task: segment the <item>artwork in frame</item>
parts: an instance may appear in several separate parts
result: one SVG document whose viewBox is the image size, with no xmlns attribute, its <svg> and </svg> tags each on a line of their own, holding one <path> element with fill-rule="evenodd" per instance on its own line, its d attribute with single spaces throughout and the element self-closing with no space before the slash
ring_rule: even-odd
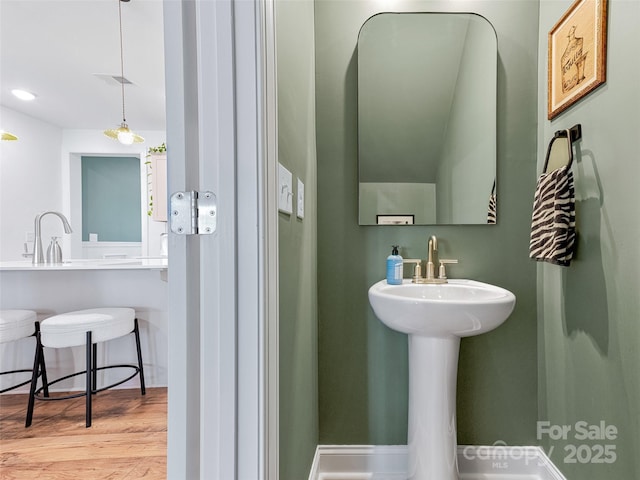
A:
<svg viewBox="0 0 640 480">
<path fill-rule="evenodd" d="M 606 76 L 607 0 L 576 0 L 548 34 L 548 120 L 552 119 L 605 82 Z"/>
<path fill-rule="evenodd" d="M 377 225 L 414 225 L 414 214 L 409 214 L 407 215 L 377 215 Z"/>
</svg>

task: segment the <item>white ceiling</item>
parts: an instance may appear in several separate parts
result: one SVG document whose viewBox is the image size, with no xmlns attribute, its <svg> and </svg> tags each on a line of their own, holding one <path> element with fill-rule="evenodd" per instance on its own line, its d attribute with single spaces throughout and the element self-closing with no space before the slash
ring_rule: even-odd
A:
<svg viewBox="0 0 640 480">
<path fill-rule="evenodd" d="M 63 128 L 74 129 L 99 129 L 116 128 L 122 120 L 121 84 L 99 78 L 93 74 L 120 75 L 120 55 L 118 13 L 118 0 L 0 0 L 0 104 L 4 106 Z M 122 3 L 124 54 L 124 76 L 134 84 L 125 87 L 126 120 L 133 131 L 165 130 L 165 99 L 162 0 L 132 0 Z M 21 88 L 35 93 L 38 97 L 29 103 L 19 100 L 10 93 L 13 88 Z"/>
</svg>

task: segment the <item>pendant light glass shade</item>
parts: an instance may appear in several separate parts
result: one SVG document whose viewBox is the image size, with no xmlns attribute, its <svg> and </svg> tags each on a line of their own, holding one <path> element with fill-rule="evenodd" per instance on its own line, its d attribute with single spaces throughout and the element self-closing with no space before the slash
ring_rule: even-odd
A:
<svg viewBox="0 0 640 480">
<path fill-rule="evenodd" d="M 104 135 L 108 137 L 118 141 L 123 144 L 128 145 L 135 143 L 144 143 L 144 138 L 136 134 L 130 130 L 126 123 L 122 123 L 120 127 L 116 129 L 110 129 L 104 131 Z"/>
<path fill-rule="evenodd" d="M 119 128 L 105 130 L 104 135 L 110 138 L 117 140 L 122 144 L 126 145 L 130 145 L 134 143 L 143 143 L 144 139 L 142 136 L 138 135 L 131 131 L 126 122 L 125 107 L 125 85 L 123 53 L 122 15 L 121 3 L 124 1 L 127 2 L 130 0 L 118 0 L 119 22 L 120 44 L 120 59 L 121 73 L 120 78 L 122 102 L 122 122 Z"/>
<path fill-rule="evenodd" d="M 0 130 L 1 140 L 4 141 L 14 141 L 18 140 L 18 137 L 8 132 L 6 132 L 2 130 Z"/>
</svg>

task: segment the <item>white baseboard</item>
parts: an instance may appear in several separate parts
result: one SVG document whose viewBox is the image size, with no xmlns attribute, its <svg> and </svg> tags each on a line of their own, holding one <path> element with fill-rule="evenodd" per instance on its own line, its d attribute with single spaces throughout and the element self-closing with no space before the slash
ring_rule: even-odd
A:
<svg viewBox="0 0 640 480">
<path fill-rule="evenodd" d="M 407 446 L 353 446 L 349 445 L 337 446 L 318 445 L 308 480 L 407 480 Z M 474 480 L 509 477 L 530 480 L 566 480 L 540 447 L 526 447 L 494 445 L 495 446 L 458 446 L 458 465 L 461 480 Z"/>
</svg>

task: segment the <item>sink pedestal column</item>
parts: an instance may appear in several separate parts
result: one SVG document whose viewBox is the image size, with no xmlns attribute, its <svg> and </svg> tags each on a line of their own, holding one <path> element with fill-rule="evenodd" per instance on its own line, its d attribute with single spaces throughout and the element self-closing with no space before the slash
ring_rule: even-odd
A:
<svg viewBox="0 0 640 480">
<path fill-rule="evenodd" d="M 408 464 L 409 480 L 458 480 L 456 424 L 456 391 L 457 369 L 460 339 L 456 336 L 438 338 L 409 334 L 409 385 Z"/>
</svg>

